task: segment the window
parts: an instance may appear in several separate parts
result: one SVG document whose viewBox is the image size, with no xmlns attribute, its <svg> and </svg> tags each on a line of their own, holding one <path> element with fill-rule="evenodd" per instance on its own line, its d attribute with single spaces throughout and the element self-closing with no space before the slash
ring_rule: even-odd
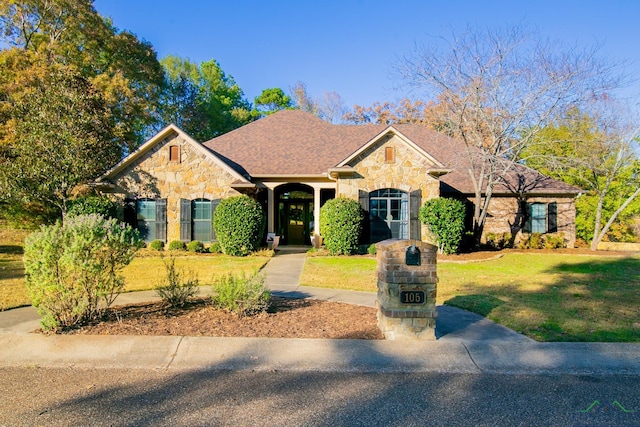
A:
<svg viewBox="0 0 640 427">
<path fill-rule="evenodd" d="M 535 203 L 526 204 L 526 216 L 523 231 L 529 233 L 552 233 L 557 232 L 557 203 L 543 203 L 537 202 Z"/>
<path fill-rule="evenodd" d="M 146 243 L 157 239 L 166 241 L 166 199 L 140 199 L 136 201 L 136 224 L 142 238 Z"/>
<path fill-rule="evenodd" d="M 377 242 L 388 238 L 409 239 L 409 197 L 407 193 L 400 190 L 392 189 L 383 189 L 369 193 L 369 206 L 370 222 L 371 242 Z"/>
<path fill-rule="evenodd" d="M 179 162 L 180 160 L 180 153 L 179 146 L 175 145 L 173 145 L 169 147 L 169 161 L 172 162 Z"/>
<path fill-rule="evenodd" d="M 192 200 L 192 240 L 198 240 L 203 242 L 207 242 L 211 241 L 212 227 L 212 202 L 205 199 Z"/>
<path fill-rule="evenodd" d="M 202 242 L 209 242 L 216 241 L 216 237 L 212 222 L 213 217 L 213 213 L 220 200 L 211 200 L 200 198 L 194 200 L 180 199 L 180 240 L 187 242 L 194 240 L 198 240 Z"/>
</svg>

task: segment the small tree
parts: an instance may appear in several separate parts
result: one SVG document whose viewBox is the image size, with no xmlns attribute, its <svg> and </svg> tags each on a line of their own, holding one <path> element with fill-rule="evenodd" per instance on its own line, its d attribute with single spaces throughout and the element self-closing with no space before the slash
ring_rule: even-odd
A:
<svg viewBox="0 0 640 427">
<path fill-rule="evenodd" d="M 328 201 L 323 205 L 320 211 L 320 223 L 324 244 L 331 254 L 352 254 L 356 252 L 364 218 L 364 213 L 359 203 L 355 200 L 343 198 L 336 198 Z"/>
<path fill-rule="evenodd" d="M 190 272 L 186 273 L 182 270 L 178 270 L 175 265 L 175 257 L 171 256 L 167 261 L 163 260 L 166 272 L 166 276 L 160 284 L 156 288 L 157 295 L 167 304 L 171 307 L 182 307 L 186 305 L 190 299 L 196 296 L 198 292 L 199 280 Z"/>
<path fill-rule="evenodd" d="M 436 239 L 439 253 L 451 254 L 457 252 L 461 243 L 464 231 L 465 209 L 464 204 L 458 200 L 446 198 L 439 198 L 429 200 L 423 204 L 419 213 L 419 217 Z"/>
<path fill-rule="evenodd" d="M 222 200 L 214 212 L 213 223 L 217 238 L 225 254 L 236 256 L 245 256 L 256 249 L 264 230 L 264 215 L 263 210 L 258 202 L 245 195 Z"/>
<path fill-rule="evenodd" d="M 59 220 L 55 225 L 44 227 L 27 237 L 25 242 L 24 257 L 27 290 L 34 306 L 43 317 L 42 323 L 43 329 L 55 331 L 96 319 L 110 306 L 124 285 L 124 280 L 118 273 L 131 262 L 135 253 L 141 246 L 138 232 L 127 225 L 120 223 L 116 220 L 94 214 L 69 217 L 63 225 Z"/>
</svg>

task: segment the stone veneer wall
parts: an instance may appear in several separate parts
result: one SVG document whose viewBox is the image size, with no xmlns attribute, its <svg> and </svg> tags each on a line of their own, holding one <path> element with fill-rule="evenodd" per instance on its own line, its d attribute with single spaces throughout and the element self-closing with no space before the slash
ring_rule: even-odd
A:
<svg viewBox="0 0 640 427">
<path fill-rule="evenodd" d="M 430 244 L 415 240 L 399 240 L 389 239 L 376 244 L 377 254 L 377 266 L 378 290 L 376 302 L 378 325 L 386 339 L 404 339 L 435 340 L 435 330 L 437 313 L 436 309 L 437 277 L 437 248 Z M 425 302 L 418 304 L 403 304 L 400 299 L 402 291 L 417 291 L 424 292 Z M 413 245 L 420 250 L 420 265 L 406 265 L 406 250 Z"/>
<path fill-rule="evenodd" d="M 370 192 L 380 189 L 389 188 L 394 188 L 410 193 L 416 190 L 421 190 L 422 195 L 421 206 L 427 200 L 439 197 L 439 180 L 427 174 L 426 170 L 433 168 L 434 164 L 411 148 L 395 134 L 385 137 L 355 158 L 350 165 L 358 172 L 351 178 L 342 177 L 337 181 L 336 197 L 344 197 L 359 200 L 359 190 Z M 391 163 L 385 162 L 385 150 L 388 146 L 394 148 L 395 154 L 395 161 Z M 421 234 L 422 240 L 429 240 L 425 227 L 421 227 Z"/>
<path fill-rule="evenodd" d="M 137 198 L 167 198 L 167 241 L 180 240 L 180 199 L 192 199 L 202 198 L 213 200 L 241 194 L 230 187 L 236 179 L 211 158 L 178 135 L 165 138 L 144 154 L 135 163 L 119 173 L 113 181 L 116 187 L 115 192 L 122 200 L 126 197 Z M 179 146 L 180 161 L 169 161 L 169 146 Z"/>
<path fill-rule="evenodd" d="M 518 201 L 513 197 L 507 197 L 493 196 L 489 208 L 489 213 L 485 225 L 484 234 L 491 233 L 512 233 L 511 224 L 514 224 L 518 210 Z M 527 203 L 557 203 L 557 221 L 558 233 L 563 233 L 568 247 L 574 247 L 576 239 L 575 220 L 575 198 L 532 197 L 527 199 Z M 516 236 L 516 243 L 520 240 L 522 233 L 521 230 Z M 474 199 L 469 199 L 472 203 Z"/>
</svg>

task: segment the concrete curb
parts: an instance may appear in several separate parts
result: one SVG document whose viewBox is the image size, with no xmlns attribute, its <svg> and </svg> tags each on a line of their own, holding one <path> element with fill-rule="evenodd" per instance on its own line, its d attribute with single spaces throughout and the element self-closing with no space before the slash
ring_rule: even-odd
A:
<svg viewBox="0 0 640 427">
<path fill-rule="evenodd" d="M 49 336 L 34 334 L 0 334 L 0 367 L 28 367 L 33 366 L 53 368 L 69 367 L 174 370 L 292 371 L 323 372 L 368 372 L 399 373 L 422 372 L 522 374 L 621 374 L 640 375 L 640 344 L 576 343 L 495 343 L 460 341 L 438 342 L 292 339 L 144 336 Z"/>
</svg>

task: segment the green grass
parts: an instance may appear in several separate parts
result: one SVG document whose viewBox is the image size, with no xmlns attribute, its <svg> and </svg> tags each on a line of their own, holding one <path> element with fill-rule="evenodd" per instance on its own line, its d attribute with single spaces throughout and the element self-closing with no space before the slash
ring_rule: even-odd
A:
<svg viewBox="0 0 640 427">
<path fill-rule="evenodd" d="M 25 286 L 24 275 L 24 268 L 22 260 L 24 240 L 29 231 L 17 230 L 7 227 L 0 221 L 0 310 L 26 305 L 30 304 Z"/>
<path fill-rule="evenodd" d="M 461 264 L 453 263 L 438 263 L 439 278 L 437 303 L 455 306 L 475 312 L 540 341 L 589 341 L 640 342 L 640 317 L 637 312 L 640 305 L 640 257 L 589 256 L 558 254 L 512 253 L 491 261 Z M 373 258 L 353 257 L 308 257 L 301 283 L 305 285 L 372 291 L 377 291 L 375 274 L 376 262 Z"/>
<path fill-rule="evenodd" d="M 9 229 L 0 225 L 0 311 L 30 304 L 25 284 L 23 260 L 22 259 L 24 239 L 29 232 Z M 251 273 L 258 270 L 268 262 L 270 254 L 266 252 L 258 253 L 258 256 L 238 257 L 216 254 L 194 254 L 186 252 L 164 252 L 165 257 L 171 254 L 176 256 L 176 267 L 181 268 L 196 275 L 202 284 L 211 284 L 215 276 L 233 273 Z M 125 279 L 125 292 L 154 289 L 167 274 L 160 253 L 147 250 L 141 250 L 131 264 L 126 267 L 122 273 Z"/>
<path fill-rule="evenodd" d="M 267 263 L 269 257 L 260 256 L 234 257 L 226 255 L 213 254 L 183 255 L 176 257 L 176 268 L 192 273 L 199 279 L 202 284 L 211 284 L 214 277 L 230 273 L 239 274 L 249 274 L 258 270 Z M 163 259 L 158 255 L 147 255 L 137 257 L 122 271 L 125 279 L 125 292 L 154 289 L 163 279 L 166 275 Z"/>
<path fill-rule="evenodd" d="M 301 286 L 307 286 L 344 289 L 362 291 L 377 291 L 376 284 L 376 258 L 356 256 L 325 256 L 311 257 L 307 256 L 304 269 L 300 280 Z"/>
</svg>

